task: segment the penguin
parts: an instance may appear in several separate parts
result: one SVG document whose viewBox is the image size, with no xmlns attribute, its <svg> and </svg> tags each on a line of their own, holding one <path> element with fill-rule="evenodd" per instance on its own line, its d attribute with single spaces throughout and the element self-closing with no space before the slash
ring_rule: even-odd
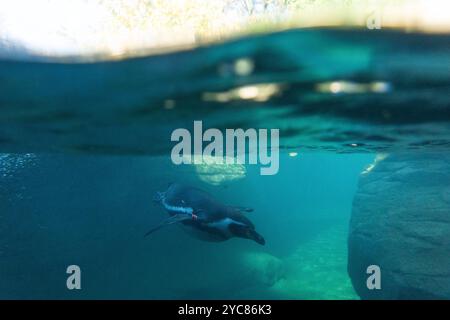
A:
<svg viewBox="0 0 450 320">
<path fill-rule="evenodd" d="M 203 241 L 218 242 L 225 241 L 231 238 L 236 237 L 252 240 L 261 245 L 265 245 L 265 240 L 260 234 L 255 231 L 255 225 L 243 214 L 254 211 L 250 208 L 225 205 L 218 201 L 208 193 L 200 189 L 193 187 L 177 183 L 171 183 L 165 192 L 157 192 L 153 200 L 156 203 L 162 206 L 170 216 L 158 225 L 149 230 L 144 236 L 147 236 L 163 227 L 174 224 L 180 224 L 193 236 Z"/>
</svg>

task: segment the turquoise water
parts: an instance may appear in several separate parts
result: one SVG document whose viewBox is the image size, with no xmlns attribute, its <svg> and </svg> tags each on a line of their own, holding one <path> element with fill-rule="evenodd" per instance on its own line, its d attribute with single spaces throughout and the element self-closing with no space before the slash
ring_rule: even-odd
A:
<svg viewBox="0 0 450 320">
<path fill-rule="evenodd" d="M 3 178 L 1 197 L 1 276 L 0 292 L 2 298 L 152 298 L 166 299 L 225 298 L 353 299 L 357 297 L 352 288 L 346 270 L 346 232 L 359 173 L 374 159 L 372 155 L 337 155 L 300 153 L 297 157 L 281 156 L 279 174 L 272 176 L 261 176 L 257 166 L 245 166 L 245 174 L 216 186 L 210 184 L 191 166 L 174 166 L 167 157 L 125 157 L 44 155 L 29 156 L 19 162 L 23 156 L 3 155 L 1 162 L 2 173 L 9 175 Z M 166 189 L 168 184 L 173 181 L 182 182 L 207 190 L 224 203 L 252 207 L 255 211 L 247 214 L 266 241 L 266 246 L 261 246 L 252 241 L 237 238 L 221 243 L 209 243 L 192 238 L 177 226 L 167 227 L 144 239 L 144 232 L 167 216 L 165 211 L 151 202 L 153 194 Z M 79 265 L 82 271 L 82 290 L 74 292 L 67 290 L 65 268 L 72 264 Z"/>
<path fill-rule="evenodd" d="M 445 162 L 450 147 L 450 119 L 448 93 L 450 84 L 448 36 L 386 31 L 313 29 L 291 31 L 247 38 L 165 55 L 88 63 L 37 57 L 32 61 L 0 60 L 0 298 L 19 298 L 227 299 L 359 299 L 352 286 L 365 290 L 365 268 L 380 252 L 390 276 L 396 286 L 387 289 L 393 298 L 410 297 L 404 292 L 440 291 L 437 297 L 449 297 L 450 282 L 438 265 L 447 266 L 449 194 Z M 170 133 L 177 128 L 192 129 L 193 120 L 203 120 L 205 128 L 280 128 L 280 163 L 277 175 L 261 177 L 258 165 L 215 166 L 211 165 L 174 165 L 170 158 Z M 222 203 L 253 208 L 255 212 L 245 213 L 266 241 L 264 247 L 250 240 L 234 238 L 218 244 L 194 239 L 175 224 L 144 238 L 144 234 L 168 215 L 151 200 L 173 182 L 187 184 L 209 192 Z M 67 266 L 78 265 L 81 269 L 81 290 L 67 290 Z M 415 159 L 431 151 L 438 154 L 416 165 Z M 370 172 L 375 159 L 383 164 L 365 179 L 361 172 Z M 236 63 L 248 65 L 245 75 L 236 68 Z M 348 273 L 349 262 L 353 269 L 353 284 Z M 352 260 L 346 250 L 354 248 Z M 364 207 L 366 198 L 373 206 Z M 407 157 L 395 157 L 407 151 Z"/>
</svg>

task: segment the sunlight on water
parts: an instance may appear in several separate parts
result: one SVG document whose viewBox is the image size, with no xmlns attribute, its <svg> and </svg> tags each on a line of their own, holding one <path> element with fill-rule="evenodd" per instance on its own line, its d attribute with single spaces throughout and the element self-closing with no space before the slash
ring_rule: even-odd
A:
<svg viewBox="0 0 450 320">
<path fill-rule="evenodd" d="M 388 93 L 391 89 L 391 85 L 386 82 L 379 81 L 368 83 L 360 83 L 345 81 L 335 81 L 331 82 L 320 83 L 316 85 L 316 89 L 318 92 L 325 93 L 340 94 L 345 93 L 349 94 L 376 93 Z"/>
<path fill-rule="evenodd" d="M 369 173 L 375 168 L 377 164 L 385 159 L 390 155 L 387 154 L 377 154 L 375 158 L 373 163 L 369 164 L 361 173 L 363 175 L 365 175 Z"/>
<path fill-rule="evenodd" d="M 235 163 L 233 164 L 227 164 L 227 161 L 232 162 L 226 157 L 219 159 L 216 158 L 218 157 L 202 156 L 196 162 L 195 158 L 199 156 L 194 156 L 194 164 L 196 172 L 200 180 L 209 184 L 214 185 L 220 185 L 227 182 L 231 182 L 237 180 L 245 178 L 246 174 L 246 169 L 245 165 Z M 236 162 L 235 159 L 231 161 Z M 219 161 L 222 163 L 217 163 Z M 195 164 L 197 162 L 199 164 Z"/>
<path fill-rule="evenodd" d="M 203 95 L 203 101 L 212 101 L 216 102 L 225 103 L 235 100 L 251 100 L 259 102 L 264 102 L 275 96 L 280 94 L 282 90 L 282 85 L 273 83 L 274 84 L 268 83 L 264 84 L 257 84 L 246 86 L 239 87 L 228 91 L 222 92 L 205 92 Z"/>
</svg>

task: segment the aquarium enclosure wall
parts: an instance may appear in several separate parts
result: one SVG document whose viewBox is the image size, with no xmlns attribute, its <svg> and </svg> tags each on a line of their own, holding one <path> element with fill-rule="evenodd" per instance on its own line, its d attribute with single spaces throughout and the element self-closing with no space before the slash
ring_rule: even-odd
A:
<svg viewBox="0 0 450 320">
<path fill-rule="evenodd" d="M 405 0 L 353 1 L 260 0 L 86 1 L 0 0 L 0 299 L 154 299 L 158 300 L 235 299 L 275 300 L 450 299 L 450 4 L 446 1 Z"/>
</svg>

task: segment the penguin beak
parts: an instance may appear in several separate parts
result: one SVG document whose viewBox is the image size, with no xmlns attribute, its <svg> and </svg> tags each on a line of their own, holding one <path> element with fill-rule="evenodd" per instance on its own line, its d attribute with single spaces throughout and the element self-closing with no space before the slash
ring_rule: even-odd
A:
<svg viewBox="0 0 450 320">
<path fill-rule="evenodd" d="M 256 231 L 252 230 L 248 232 L 248 238 L 253 240 L 259 244 L 261 245 L 265 245 L 265 239 L 259 234 Z"/>
</svg>

